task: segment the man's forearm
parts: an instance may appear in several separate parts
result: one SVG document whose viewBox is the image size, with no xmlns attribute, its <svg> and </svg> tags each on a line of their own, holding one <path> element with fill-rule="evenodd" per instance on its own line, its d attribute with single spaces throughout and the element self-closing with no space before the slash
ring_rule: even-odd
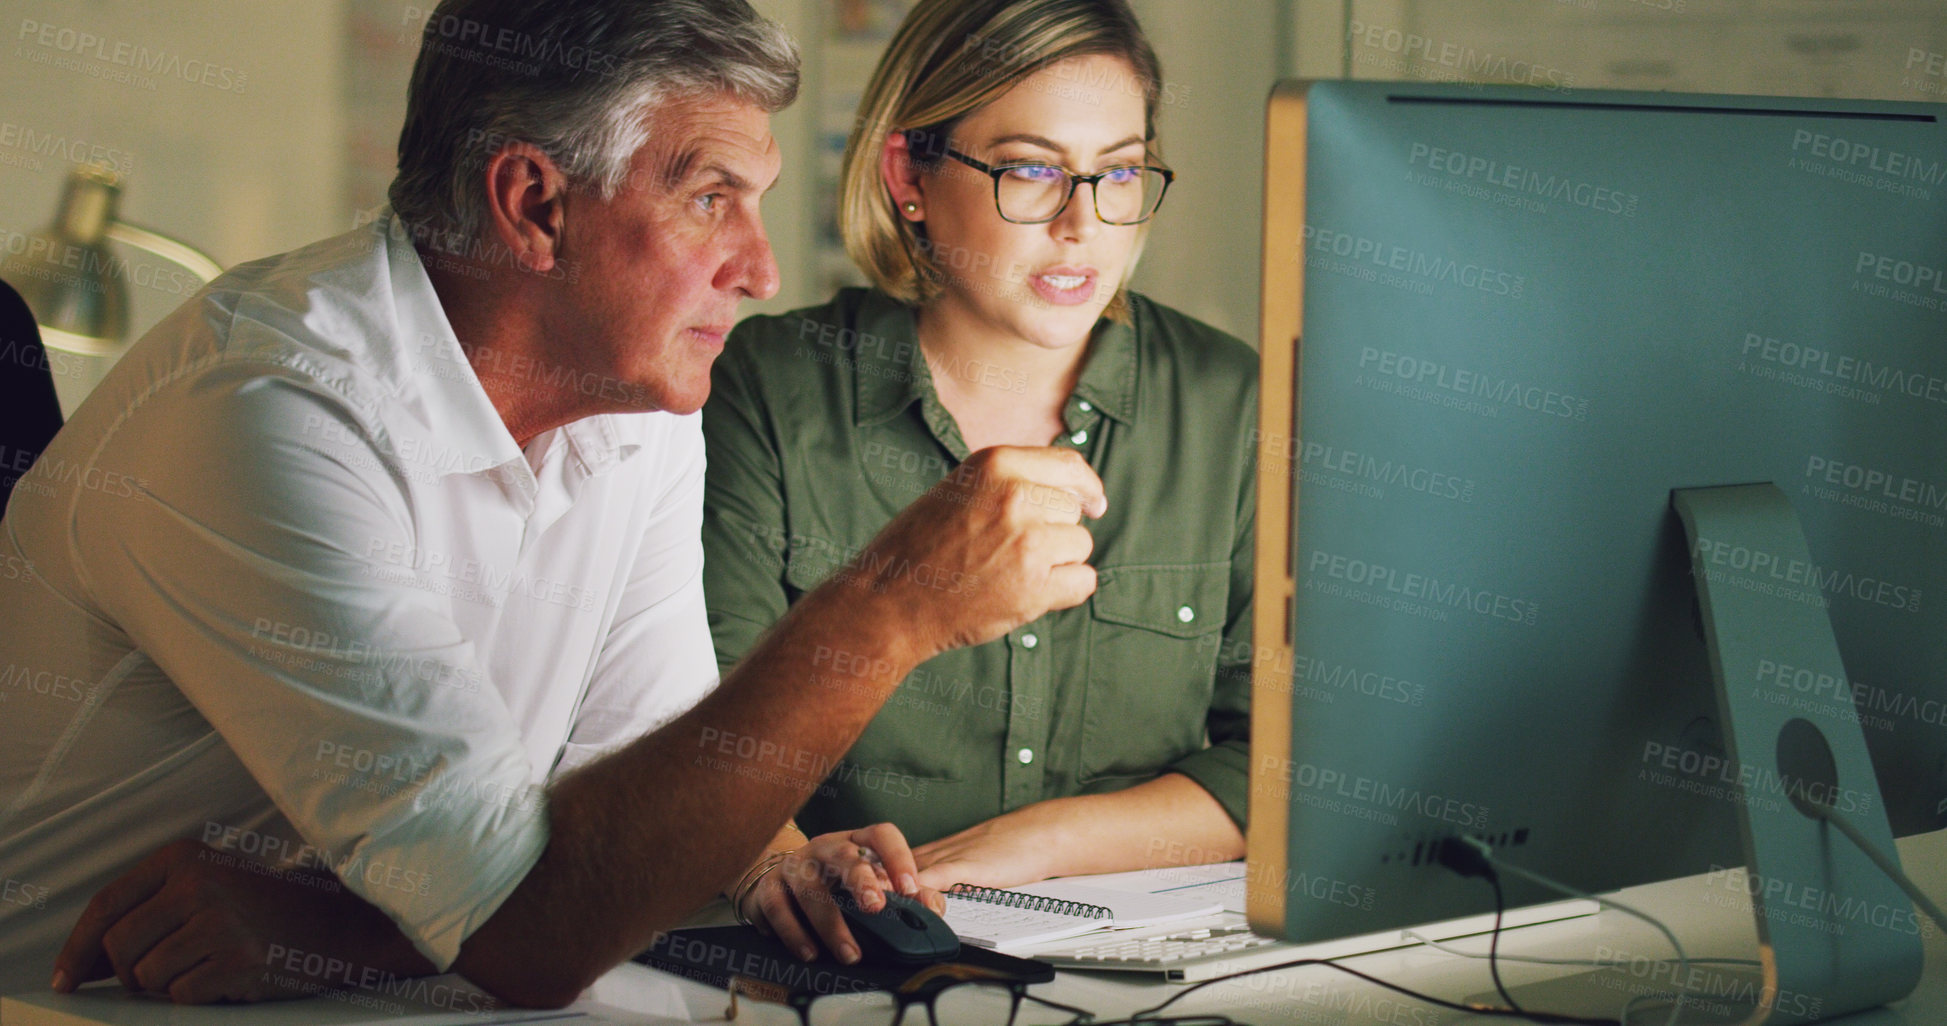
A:
<svg viewBox="0 0 1947 1026">
<path fill-rule="evenodd" d="M 899 629 L 895 613 L 869 593 L 835 584 L 801 601 L 702 703 L 676 721 L 561 781 L 550 793 L 550 842 L 541 859 L 493 917 L 469 938 L 455 967 L 490 992 L 524 1004 L 551 1005 L 569 1001 L 596 976 L 648 946 L 656 932 L 669 927 L 717 894 L 772 839 L 869 723 L 889 693 L 925 655 Z"/>
<path fill-rule="evenodd" d="M 494 995 L 529 1005 L 561 1005 L 717 892 L 797 810 L 867 726 L 888 695 L 918 663 L 948 648 L 983 643 L 1048 611 L 1078 605 L 1095 589 L 1095 571 L 1086 563 L 1094 541 L 1079 521 L 1107 510 L 1100 481 L 1076 451 L 994 448 L 976 452 L 885 526 L 853 561 L 790 610 L 712 695 L 676 721 L 562 781 L 551 791 L 549 844 L 538 862 L 492 917 L 468 938 L 455 967 Z M 913 567 L 932 569 L 928 578 L 970 582 L 955 593 L 940 592 L 912 574 Z"/>
</svg>

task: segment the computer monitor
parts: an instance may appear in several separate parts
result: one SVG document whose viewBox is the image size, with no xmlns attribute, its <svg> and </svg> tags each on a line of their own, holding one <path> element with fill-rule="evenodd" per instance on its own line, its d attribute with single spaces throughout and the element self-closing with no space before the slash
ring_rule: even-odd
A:
<svg viewBox="0 0 1947 1026">
<path fill-rule="evenodd" d="M 1713 870 L 1772 908 L 1758 923 L 1768 971 L 1812 987 L 1844 973 L 1917 974 L 1919 923 L 1906 899 L 1860 870 L 1856 851 L 1794 805 L 1807 792 L 1890 839 L 1947 824 L 1947 464 L 1947 107 L 1917 104 L 1357 82 L 1282 83 L 1268 106 L 1249 904 L 1258 931 L 1310 941 L 1492 910 L 1492 891 L 1433 863 L 1443 839 L 1468 834 L 1492 842 L 1507 860 L 1594 892 Z M 1816 727 L 1837 763 L 1821 781 L 1776 752 L 1791 721 Z M 1890 998 L 1863 991 L 1832 996 L 1825 1015 Z M 1557 897 L 1505 878 L 1511 904 Z M 1697 498 L 1690 525 L 1673 510 L 1673 493 Z M 1862 937 L 1911 933 L 1876 955 Z M 1742 521 L 1748 499 L 1771 511 Z"/>
</svg>

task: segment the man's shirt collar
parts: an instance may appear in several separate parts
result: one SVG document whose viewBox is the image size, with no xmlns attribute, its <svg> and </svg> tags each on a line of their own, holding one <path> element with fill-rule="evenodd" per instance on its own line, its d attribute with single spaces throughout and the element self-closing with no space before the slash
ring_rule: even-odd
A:
<svg viewBox="0 0 1947 1026">
<path fill-rule="evenodd" d="M 459 344 L 405 223 L 388 210 L 375 226 L 384 237 L 400 361 L 407 373 L 400 375 L 401 399 L 415 406 L 426 429 L 424 437 L 401 444 L 416 445 L 423 451 L 411 455 L 437 475 L 482 473 L 496 470 L 532 487 L 533 472 L 477 376 L 465 350 Z M 642 426 L 630 415 L 600 415 L 583 418 L 555 430 L 564 438 L 580 478 L 600 475 L 634 454 L 641 446 Z M 572 370 L 539 364 L 511 370 L 535 388 L 576 389 L 583 384 Z M 534 444 L 552 446 L 548 432 Z"/>
</svg>

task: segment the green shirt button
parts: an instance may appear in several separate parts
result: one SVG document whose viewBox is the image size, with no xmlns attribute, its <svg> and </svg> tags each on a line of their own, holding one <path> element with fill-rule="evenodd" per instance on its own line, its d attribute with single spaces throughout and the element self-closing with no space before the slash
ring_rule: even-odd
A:
<svg viewBox="0 0 1947 1026">
<path fill-rule="evenodd" d="M 1021 636 L 1020 643 L 1024 649 L 1032 649 L 1036 647 L 1038 643 L 1038 636 L 1033 633 L 1028 633 Z"/>
<path fill-rule="evenodd" d="M 1177 609 L 1177 617 L 1179 621 L 1187 624 L 1193 621 L 1195 617 L 1195 613 L 1191 606 L 1185 605 Z"/>
<path fill-rule="evenodd" d="M 1018 751 L 1017 756 L 1018 761 L 1024 765 L 1032 763 L 1034 755 L 1031 749 L 1027 748 L 1023 748 Z"/>
<path fill-rule="evenodd" d="M 1076 432 L 1070 436 L 1070 441 L 1076 445 L 1081 445 L 1086 443 L 1088 439 L 1088 432 L 1084 429 Z"/>
</svg>

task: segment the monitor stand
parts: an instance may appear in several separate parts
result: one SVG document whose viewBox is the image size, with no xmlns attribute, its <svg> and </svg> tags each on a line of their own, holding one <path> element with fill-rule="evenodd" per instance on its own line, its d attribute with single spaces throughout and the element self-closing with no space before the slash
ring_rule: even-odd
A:
<svg viewBox="0 0 1947 1026">
<path fill-rule="evenodd" d="M 1766 994 L 1748 1024 L 1806 1023 L 1880 1005 L 1906 996 L 1918 982 L 1923 962 L 1919 921 L 1908 898 L 1851 841 L 1807 810 L 1818 804 L 1834 808 L 1891 857 L 1897 859 L 1887 817 L 1803 531 L 1790 501 L 1774 484 L 1675 489 L 1671 501 L 1685 528 L 1728 758 L 1744 798 L 1737 803 Z M 1813 682 L 1805 691 L 1790 685 Z"/>
</svg>

